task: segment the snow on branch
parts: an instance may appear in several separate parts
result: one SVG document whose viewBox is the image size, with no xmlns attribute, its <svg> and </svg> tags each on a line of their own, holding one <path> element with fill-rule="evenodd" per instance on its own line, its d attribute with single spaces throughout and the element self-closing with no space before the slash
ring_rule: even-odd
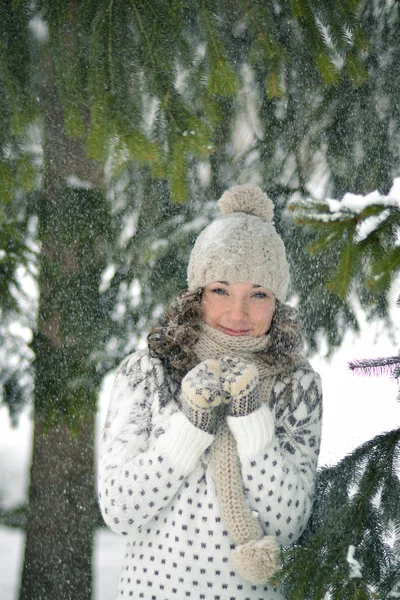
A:
<svg viewBox="0 0 400 600">
<path fill-rule="evenodd" d="M 332 253 L 331 268 L 324 274 L 327 288 L 339 297 L 344 298 L 349 295 L 357 280 L 368 292 L 373 291 L 381 295 L 387 294 L 395 277 L 400 270 L 400 178 L 395 178 L 388 196 L 382 195 L 378 190 L 365 195 L 346 193 L 341 200 L 329 199 L 322 200 L 310 199 L 293 200 L 287 207 L 294 214 L 295 224 L 308 227 L 312 239 L 307 248 L 311 254 L 319 252 Z"/>
<path fill-rule="evenodd" d="M 359 562 L 355 559 L 355 550 L 356 550 L 355 546 L 351 545 L 350 545 L 348 549 L 347 558 L 347 562 L 349 566 L 350 574 L 349 572 L 349 577 L 352 579 L 357 578 L 361 578 L 362 576 L 361 566 Z"/>
<path fill-rule="evenodd" d="M 325 200 L 314 200 L 310 199 L 290 202 L 288 208 L 292 211 L 299 211 L 306 210 L 308 219 L 322 222 L 339 221 L 354 216 L 360 216 L 369 208 L 375 207 L 379 212 L 379 219 L 377 224 L 389 216 L 390 210 L 386 211 L 385 209 L 396 209 L 400 210 L 400 178 L 395 178 L 391 190 L 387 196 L 382 195 L 377 190 L 365 195 L 350 193 L 346 193 L 341 200 L 328 198 Z"/>
</svg>

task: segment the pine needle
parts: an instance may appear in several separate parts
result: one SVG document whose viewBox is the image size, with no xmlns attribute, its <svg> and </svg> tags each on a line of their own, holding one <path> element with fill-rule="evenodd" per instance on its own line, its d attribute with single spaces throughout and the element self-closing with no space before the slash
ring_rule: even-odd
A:
<svg viewBox="0 0 400 600">
<path fill-rule="evenodd" d="M 384 357 L 373 359 L 364 359 L 351 361 L 347 364 L 352 371 L 361 371 L 361 375 L 380 376 L 386 374 L 399 378 L 395 374 L 398 370 L 400 366 L 400 355 L 390 357 Z"/>
</svg>

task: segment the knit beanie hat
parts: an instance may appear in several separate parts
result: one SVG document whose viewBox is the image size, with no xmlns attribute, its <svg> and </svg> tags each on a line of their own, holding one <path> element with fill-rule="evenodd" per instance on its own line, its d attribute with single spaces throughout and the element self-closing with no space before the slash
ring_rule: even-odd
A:
<svg viewBox="0 0 400 600">
<path fill-rule="evenodd" d="M 219 205 L 223 214 L 206 227 L 199 235 L 192 250 L 189 262 L 187 278 L 189 291 L 193 291 L 214 281 L 231 281 L 250 282 L 269 288 L 281 302 L 285 302 L 289 278 L 289 272 L 284 245 L 272 222 L 274 209 L 273 203 L 259 187 L 252 185 L 239 185 L 231 188 L 224 193 L 219 201 Z"/>
</svg>

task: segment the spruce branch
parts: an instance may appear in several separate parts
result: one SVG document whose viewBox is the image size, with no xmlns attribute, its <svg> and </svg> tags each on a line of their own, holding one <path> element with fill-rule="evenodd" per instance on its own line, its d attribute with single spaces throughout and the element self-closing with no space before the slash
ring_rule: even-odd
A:
<svg viewBox="0 0 400 600">
<path fill-rule="evenodd" d="M 137 22 L 147 45 L 150 58 L 154 75 L 157 80 L 158 77 L 158 71 L 151 43 L 149 37 L 138 9 L 137 4 L 134 0 L 129 0 L 132 6 L 136 16 Z"/>
<path fill-rule="evenodd" d="M 269 68 L 269 72 L 267 76 L 267 95 L 270 99 L 283 97 L 283 68 L 288 59 L 287 53 L 277 38 L 276 32 L 274 29 L 272 16 L 267 3 L 261 5 L 255 5 L 246 0 L 244 2 L 244 10 L 251 28 L 255 33 L 253 49 L 249 54 L 255 56 L 255 62 L 265 62 Z"/>
<path fill-rule="evenodd" d="M 338 83 L 340 79 L 340 72 L 336 67 L 328 50 L 325 33 L 321 27 L 317 17 L 313 12 L 308 2 L 304 0 L 297 0 L 292 4 L 293 14 L 296 19 L 308 38 L 310 47 L 313 51 L 316 66 L 322 78 L 326 85 L 330 86 Z"/>
<path fill-rule="evenodd" d="M 115 90 L 114 80 L 113 65 L 113 34 L 112 36 L 113 30 L 113 6 L 114 0 L 110 0 L 108 8 L 108 58 L 110 81 L 110 87 L 113 94 Z"/>
<path fill-rule="evenodd" d="M 397 244 L 397 239 L 400 222 L 399 200 L 391 193 L 385 197 L 376 192 L 363 196 L 348 194 L 340 201 L 331 199 L 316 201 L 309 198 L 291 203 L 288 208 L 294 215 L 294 221 L 296 225 L 306 226 L 315 238 L 308 246 L 309 252 L 324 251 L 332 247 L 333 240 L 340 250 L 339 259 L 326 283 L 328 289 L 340 298 L 345 298 L 352 288 L 353 283 L 361 281 L 365 290 L 373 292 L 376 297 L 386 294 L 400 268 L 400 249 Z"/>
<path fill-rule="evenodd" d="M 210 7 L 214 8 L 214 3 L 207 7 L 204 0 L 201 3 L 203 17 L 204 17 L 205 28 L 208 40 L 207 47 L 207 51 L 210 58 L 210 70 L 209 83 L 211 88 L 211 92 L 221 95 L 235 96 L 238 87 L 237 74 L 225 55 L 223 44 L 219 40 L 217 34 L 217 29 L 214 24 L 217 19 Z"/>
<path fill-rule="evenodd" d="M 288 600 L 320 600 L 327 597 L 351 600 L 355 598 L 384 599 L 389 597 L 392 590 L 398 589 L 400 575 L 396 553 L 387 541 L 393 535 L 397 536 L 399 530 L 400 486 L 398 471 L 400 455 L 400 428 L 378 436 L 359 447 L 335 466 L 322 468 L 318 471 L 316 497 L 312 515 L 306 530 L 296 545 L 283 551 L 283 565 L 276 577 L 284 586 Z M 361 568 L 361 577 L 352 578 L 346 557 L 351 546 L 355 546 L 357 559 Z"/>
<path fill-rule="evenodd" d="M 396 356 L 388 357 L 382 357 L 374 359 L 363 359 L 350 361 L 348 365 L 351 370 L 356 372 L 361 371 L 361 375 L 380 376 L 386 374 L 398 379 L 400 375 L 399 371 L 400 365 L 400 355 Z"/>
</svg>

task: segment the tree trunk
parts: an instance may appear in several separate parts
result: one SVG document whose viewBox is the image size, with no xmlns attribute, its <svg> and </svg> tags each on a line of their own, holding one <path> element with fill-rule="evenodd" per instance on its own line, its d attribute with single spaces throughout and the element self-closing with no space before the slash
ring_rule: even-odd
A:
<svg viewBox="0 0 400 600">
<path fill-rule="evenodd" d="M 84 140 L 69 140 L 65 134 L 62 109 L 52 77 L 51 57 L 44 60 L 44 81 L 41 99 L 45 107 L 44 140 L 44 177 L 43 192 L 37 211 L 41 248 L 39 266 L 39 309 L 37 329 L 32 346 L 35 353 L 34 437 L 31 469 L 24 563 L 19 600 L 90 600 L 92 596 L 92 549 L 96 515 L 94 471 L 94 429 L 97 396 L 100 380 L 90 359 L 106 340 L 107 316 L 101 302 L 99 290 L 101 275 L 106 263 L 106 253 L 110 224 L 108 204 L 101 189 L 102 169 L 86 158 Z M 91 183 L 91 189 L 71 187 L 70 175 Z"/>
<path fill-rule="evenodd" d="M 76 435 L 63 424 L 48 428 L 35 421 L 28 519 L 25 556 L 20 596 L 20 600 L 89 600 L 92 596 L 92 547 L 94 527 L 94 500 L 95 496 L 93 462 L 93 443 L 94 413 L 79 426 L 80 432 Z"/>
</svg>

